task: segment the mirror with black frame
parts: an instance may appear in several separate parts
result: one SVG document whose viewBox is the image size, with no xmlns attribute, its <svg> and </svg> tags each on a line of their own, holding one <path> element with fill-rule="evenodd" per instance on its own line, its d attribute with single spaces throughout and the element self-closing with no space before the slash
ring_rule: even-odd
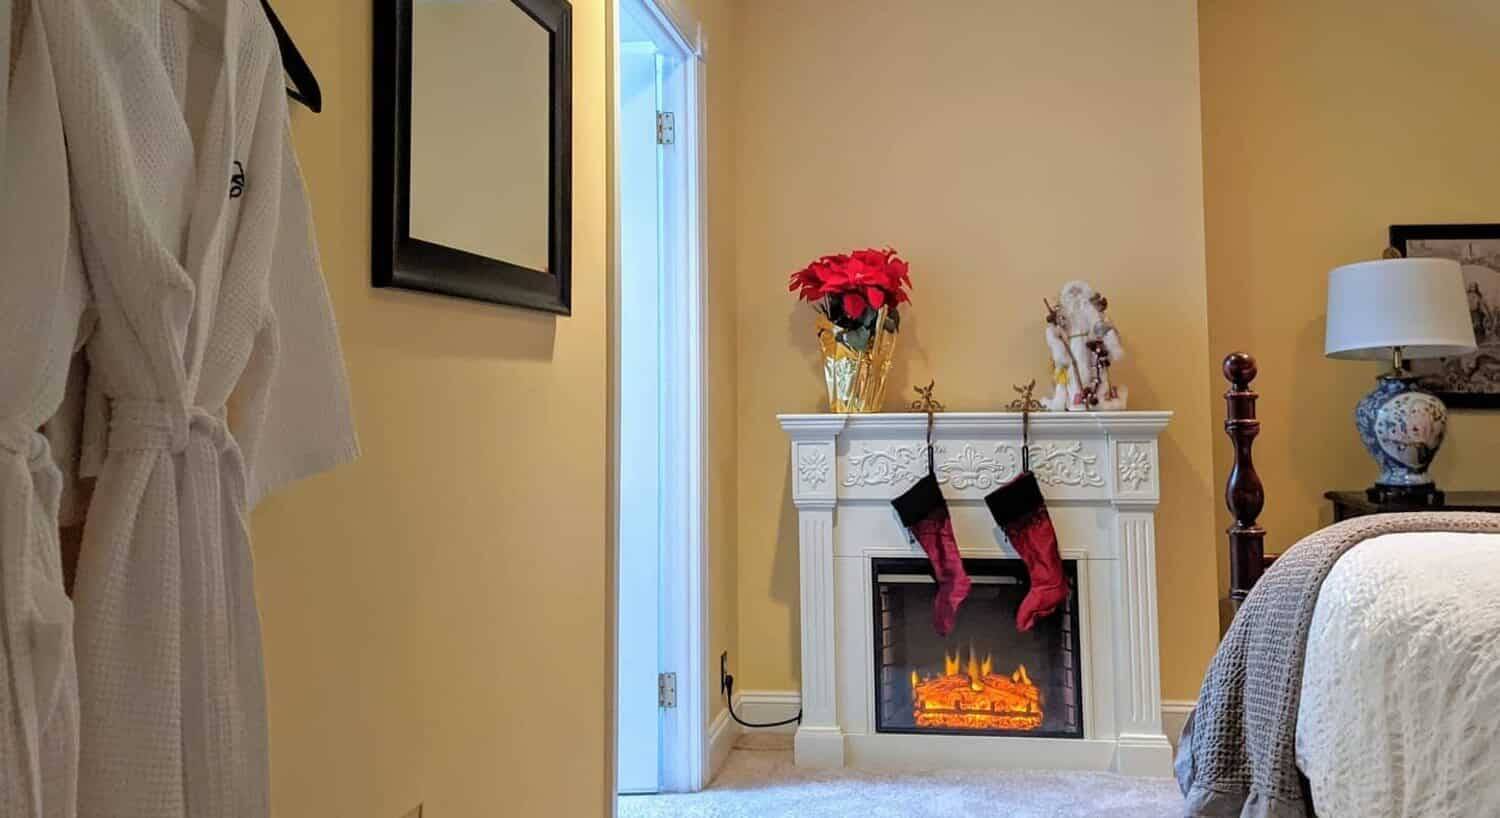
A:
<svg viewBox="0 0 1500 818">
<path fill-rule="evenodd" d="M 566 314 L 570 312 L 571 124 L 570 5 L 564 0 L 394 0 L 375 22 L 375 101 L 373 279 L 375 286 L 417 290 Z"/>
</svg>

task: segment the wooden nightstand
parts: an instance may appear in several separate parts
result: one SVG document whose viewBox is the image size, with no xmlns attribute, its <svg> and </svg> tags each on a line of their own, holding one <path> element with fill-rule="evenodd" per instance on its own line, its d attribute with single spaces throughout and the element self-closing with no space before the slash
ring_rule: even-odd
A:
<svg viewBox="0 0 1500 818">
<path fill-rule="evenodd" d="M 1394 513 L 1420 511 L 1469 511 L 1500 512 L 1500 491 L 1445 491 L 1443 503 L 1428 505 L 1406 504 L 1380 504 L 1367 499 L 1366 492 L 1362 491 L 1329 491 L 1324 495 L 1332 504 L 1334 522 L 1360 516 L 1382 513 Z"/>
</svg>

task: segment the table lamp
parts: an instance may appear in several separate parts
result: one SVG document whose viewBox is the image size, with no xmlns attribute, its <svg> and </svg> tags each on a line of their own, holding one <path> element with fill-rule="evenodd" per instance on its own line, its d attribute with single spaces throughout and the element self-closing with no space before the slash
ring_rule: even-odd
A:
<svg viewBox="0 0 1500 818">
<path fill-rule="evenodd" d="M 1441 504 L 1442 495 L 1427 471 L 1446 434 L 1447 410 L 1443 403 L 1420 385 L 1405 364 L 1408 359 L 1443 357 L 1473 352 L 1476 344 L 1460 265 L 1454 260 L 1431 258 L 1393 258 L 1341 266 L 1329 272 L 1325 348 L 1327 358 L 1391 361 L 1391 371 L 1378 377 L 1376 387 L 1357 404 L 1354 417 L 1360 438 L 1381 469 L 1379 479 L 1366 491 L 1371 501 L 1384 503 Z"/>
</svg>

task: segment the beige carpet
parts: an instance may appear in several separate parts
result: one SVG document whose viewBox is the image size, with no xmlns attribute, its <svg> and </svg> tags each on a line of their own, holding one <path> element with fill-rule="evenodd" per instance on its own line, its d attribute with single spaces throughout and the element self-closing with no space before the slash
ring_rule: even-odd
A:
<svg viewBox="0 0 1500 818">
<path fill-rule="evenodd" d="M 1182 797 L 1171 779 L 1135 779 L 1112 774 L 999 771 L 941 771 L 899 774 L 849 770 L 815 771 L 793 767 L 789 749 L 746 749 L 743 745 L 734 750 L 708 790 L 694 794 L 620 797 L 620 818 L 761 818 L 817 816 L 857 816 L 861 818 L 919 818 L 926 815 L 953 818 L 1163 818 L 1181 815 Z"/>
</svg>

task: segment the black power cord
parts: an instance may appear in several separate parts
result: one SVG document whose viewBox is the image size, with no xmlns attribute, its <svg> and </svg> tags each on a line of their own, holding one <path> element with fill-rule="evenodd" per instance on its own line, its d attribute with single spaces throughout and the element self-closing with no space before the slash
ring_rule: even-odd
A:
<svg viewBox="0 0 1500 818">
<path fill-rule="evenodd" d="M 760 729 L 765 728 L 770 728 L 788 725 L 795 723 L 800 724 L 802 717 L 802 711 L 800 707 L 795 717 L 781 721 L 766 723 L 755 723 L 744 721 L 734 712 L 732 693 L 734 679 L 732 675 L 725 674 L 723 684 L 723 691 L 726 698 L 729 712 L 734 721 L 744 727 Z"/>
</svg>

